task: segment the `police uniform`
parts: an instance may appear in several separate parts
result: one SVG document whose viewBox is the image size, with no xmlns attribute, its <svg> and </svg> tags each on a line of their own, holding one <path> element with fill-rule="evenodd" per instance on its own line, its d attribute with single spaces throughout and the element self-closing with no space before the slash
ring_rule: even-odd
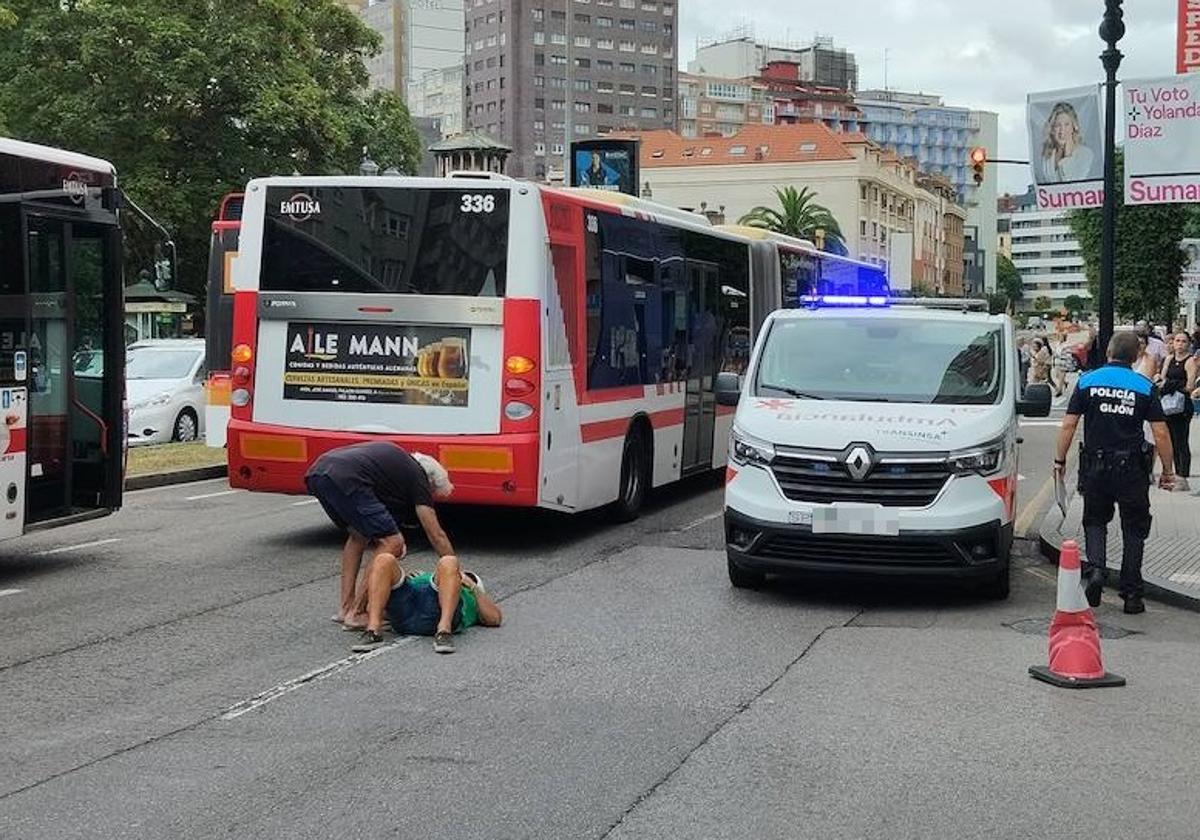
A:
<svg viewBox="0 0 1200 840">
<path fill-rule="evenodd" d="M 1068 406 L 1067 413 L 1084 417 L 1084 436 L 1079 463 L 1079 489 L 1084 501 L 1083 523 L 1088 568 L 1103 571 L 1106 565 L 1107 527 L 1112 519 L 1115 505 L 1120 507 L 1123 547 L 1119 592 L 1123 598 L 1142 595 L 1143 581 L 1141 572 L 1144 542 L 1149 533 L 1151 522 L 1149 495 L 1152 451 L 1144 438 L 1144 422 L 1164 421 L 1158 388 L 1148 379 L 1126 364 L 1110 363 L 1082 376 Z"/>
</svg>

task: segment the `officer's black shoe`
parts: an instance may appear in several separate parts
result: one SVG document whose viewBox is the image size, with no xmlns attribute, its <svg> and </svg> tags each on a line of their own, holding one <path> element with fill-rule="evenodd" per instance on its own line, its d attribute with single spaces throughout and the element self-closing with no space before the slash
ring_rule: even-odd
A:
<svg viewBox="0 0 1200 840">
<path fill-rule="evenodd" d="M 1124 599 L 1124 613 L 1129 614 L 1140 614 L 1145 612 L 1145 607 L 1143 599 L 1141 595 L 1134 594 L 1129 596 Z"/>
<path fill-rule="evenodd" d="M 1099 569 L 1090 569 L 1085 576 L 1085 595 L 1090 606 L 1094 608 L 1101 604 L 1101 598 L 1105 579 L 1105 575 L 1103 571 Z"/>
</svg>

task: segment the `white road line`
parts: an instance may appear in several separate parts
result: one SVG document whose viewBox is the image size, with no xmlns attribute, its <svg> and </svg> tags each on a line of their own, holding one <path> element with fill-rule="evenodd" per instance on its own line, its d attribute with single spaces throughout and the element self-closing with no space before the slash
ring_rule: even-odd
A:
<svg viewBox="0 0 1200 840">
<path fill-rule="evenodd" d="M 274 687 L 230 707 L 219 716 L 221 720 L 230 721 L 261 707 L 300 688 L 316 683 L 367 660 L 415 641 L 422 637 L 408 636 L 400 638 L 393 643 L 369 652 L 352 654 L 345 658 L 331 663 L 301 676 L 279 684 Z"/>
<path fill-rule="evenodd" d="M 1171 575 L 1169 578 L 1172 582 L 1184 584 L 1200 584 L 1200 574 L 1178 572 Z M 5 594 L 1 592 L 0 594 Z"/>
<path fill-rule="evenodd" d="M 193 501 L 219 497 L 242 492 L 238 489 L 229 489 L 210 493 L 191 496 L 184 499 L 187 501 Z"/>
<path fill-rule="evenodd" d="M 1019 426 L 1023 428 L 1032 427 L 1057 427 L 1061 425 L 1061 421 L 1057 420 L 1021 420 Z"/>
<path fill-rule="evenodd" d="M 315 498 L 311 498 L 291 503 L 291 506 L 302 506 L 314 504 L 318 502 L 319 500 Z"/>
<path fill-rule="evenodd" d="M 719 510 L 691 522 L 677 529 L 678 532 L 683 532 L 688 531 L 723 515 L 724 511 L 723 510 Z"/>
<path fill-rule="evenodd" d="M 1025 475 L 1021 474 L 1020 475 L 1019 472 L 1017 477 L 1018 481 L 1022 481 L 1026 480 L 1027 477 Z"/>
<path fill-rule="evenodd" d="M 84 543 L 35 552 L 35 556 L 47 556 L 109 544 L 120 542 L 122 538 L 108 538 Z"/>
<path fill-rule="evenodd" d="M 18 594 L 26 591 L 22 589 L 2 589 L 0 592 L 0 597 L 8 596 Z"/>
</svg>

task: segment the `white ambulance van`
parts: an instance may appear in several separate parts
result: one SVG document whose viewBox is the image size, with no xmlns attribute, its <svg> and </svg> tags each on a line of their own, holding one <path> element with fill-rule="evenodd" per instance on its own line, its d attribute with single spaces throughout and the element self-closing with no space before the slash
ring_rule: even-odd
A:
<svg viewBox="0 0 1200 840">
<path fill-rule="evenodd" d="M 1052 399 L 1047 385 L 1021 386 L 1012 323 L 1006 315 L 988 315 L 982 302 L 845 297 L 812 299 L 804 308 L 777 310 L 762 325 L 745 375 L 722 373 L 715 388 L 718 403 L 737 406 L 731 434 L 725 503 L 725 529 L 730 581 L 737 587 L 761 586 L 766 576 L 816 573 L 963 578 L 975 581 L 990 597 L 1007 598 L 1017 478 L 1018 415 L 1048 416 Z"/>
</svg>

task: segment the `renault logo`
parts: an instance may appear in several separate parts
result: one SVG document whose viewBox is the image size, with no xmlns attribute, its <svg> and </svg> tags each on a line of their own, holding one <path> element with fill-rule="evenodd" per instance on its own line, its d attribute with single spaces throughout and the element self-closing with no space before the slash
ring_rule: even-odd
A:
<svg viewBox="0 0 1200 840">
<path fill-rule="evenodd" d="M 870 450 L 866 447 L 860 445 L 852 448 L 847 454 L 845 458 L 846 469 L 851 478 L 857 481 L 863 480 L 871 470 L 873 466 L 873 458 Z"/>
</svg>

